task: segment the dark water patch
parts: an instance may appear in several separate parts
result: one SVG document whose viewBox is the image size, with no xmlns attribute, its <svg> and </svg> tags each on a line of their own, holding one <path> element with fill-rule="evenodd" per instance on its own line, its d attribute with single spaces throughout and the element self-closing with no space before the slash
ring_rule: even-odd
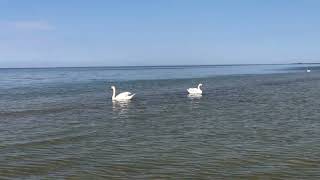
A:
<svg viewBox="0 0 320 180">
<path fill-rule="evenodd" d="M 65 111 L 69 111 L 76 108 L 77 107 L 58 107 L 54 108 L 48 109 L 28 110 L 23 111 L 5 112 L 0 112 L 0 116 L 3 118 L 14 118 L 30 116 L 35 116 L 43 114 L 46 114 L 57 113 Z"/>
<path fill-rule="evenodd" d="M 69 167 L 69 168 L 76 165 L 78 159 L 76 158 L 64 158 L 66 159 L 56 160 L 47 160 L 44 162 L 34 162 L 34 161 L 29 164 L 28 164 L 21 166 L 11 165 L 7 165 L 7 166 L 2 168 L 0 172 L 0 177 L 7 178 L 16 178 L 21 179 L 19 178 L 26 179 L 34 179 L 31 177 L 37 177 L 36 179 L 41 177 L 44 175 L 50 174 L 51 172 L 63 170 L 65 167 Z M 57 179 L 60 176 L 56 176 Z"/>
</svg>

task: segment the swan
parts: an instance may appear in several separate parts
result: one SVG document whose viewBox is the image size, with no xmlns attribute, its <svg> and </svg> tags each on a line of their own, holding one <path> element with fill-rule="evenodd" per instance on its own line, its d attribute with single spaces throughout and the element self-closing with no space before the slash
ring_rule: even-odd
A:
<svg viewBox="0 0 320 180">
<path fill-rule="evenodd" d="M 201 84 L 199 84 L 197 88 L 189 88 L 186 90 L 190 93 L 188 94 L 202 94 L 202 90 L 199 88 L 203 85 Z"/>
<path fill-rule="evenodd" d="M 133 94 L 129 92 L 123 92 L 119 94 L 116 96 L 116 90 L 115 86 L 111 86 L 111 88 L 113 91 L 112 100 L 117 101 L 129 100 L 133 98 L 135 94 Z"/>
<path fill-rule="evenodd" d="M 308 68 L 307 69 L 306 73 L 307 71 L 308 73 L 312 71 Z"/>
</svg>

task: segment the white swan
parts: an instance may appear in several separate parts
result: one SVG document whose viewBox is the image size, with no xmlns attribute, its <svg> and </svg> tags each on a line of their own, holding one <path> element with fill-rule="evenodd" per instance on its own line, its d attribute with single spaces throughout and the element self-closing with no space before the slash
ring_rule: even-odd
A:
<svg viewBox="0 0 320 180">
<path fill-rule="evenodd" d="M 113 91 L 112 100 L 117 101 L 129 100 L 133 98 L 135 94 L 131 94 L 130 92 L 125 92 L 121 93 L 116 96 L 116 90 L 115 86 L 111 86 L 111 88 Z"/>
<path fill-rule="evenodd" d="M 202 94 L 202 90 L 199 88 L 203 85 L 201 84 L 199 84 L 197 88 L 190 88 L 186 90 L 190 93 L 188 94 Z"/>
<path fill-rule="evenodd" d="M 306 73 L 307 71 L 308 73 L 312 71 L 308 68 L 307 69 Z"/>
</svg>

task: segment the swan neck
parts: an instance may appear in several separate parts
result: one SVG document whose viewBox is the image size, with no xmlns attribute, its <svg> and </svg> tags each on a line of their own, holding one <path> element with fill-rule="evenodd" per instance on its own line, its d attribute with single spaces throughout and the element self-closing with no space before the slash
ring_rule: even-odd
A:
<svg viewBox="0 0 320 180">
<path fill-rule="evenodd" d="M 201 85 L 199 83 L 198 88 L 200 90 Z"/>
<path fill-rule="evenodd" d="M 113 92 L 112 99 L 115 99 L 116 90 L 113 86 L 112 90 L 113 88 Z"/>
</svg>

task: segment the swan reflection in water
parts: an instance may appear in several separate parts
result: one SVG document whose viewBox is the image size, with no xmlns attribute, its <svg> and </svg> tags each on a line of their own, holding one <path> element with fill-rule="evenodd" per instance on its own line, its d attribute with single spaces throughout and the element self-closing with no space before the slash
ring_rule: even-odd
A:
<svg viewBox="0 0 320 180">
<path fill-rule="evenodd" d="M 114 112 L 118 112 L 120 116 L 121 115 L 125 115 L 128 112 L 130 103 L 130 100 L 122 100 L 120 101 L 112 101 L 112 108 Z"/>
<path fill-rule="evenodd" d="M 189 94 L 188 97 L 191 101 L 190 102 L 190 108 L 192 109 L 196 109 L 200 108 L 200 102 L 201 102 L 200 100 L 202 96 L 201 94 Z"/>
</svg>

